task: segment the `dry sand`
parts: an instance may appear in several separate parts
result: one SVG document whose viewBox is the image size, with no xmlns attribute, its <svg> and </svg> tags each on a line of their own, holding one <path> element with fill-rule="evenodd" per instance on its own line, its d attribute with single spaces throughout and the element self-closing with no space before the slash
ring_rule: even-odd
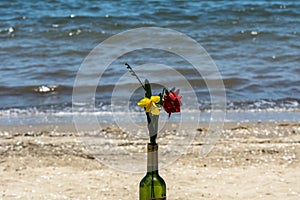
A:
<svg viewBox="0 0 300 200">
<path fill-rule="evenodd" d="M 206 132 L 205 125 L 199 128 L 197 135 L 186 154 L 170 165 L 160 170 L 161 175 L 167 183 L 168 200 L 191 199 L 262 199 L 272 200 L 291 199 L 295 200 L 300 199 L 300 123 L 283 123 L 275 122 L 273 123 L 227 123 L 221 136 L 214 148 L 206 157 L 200 159 L 198 151 L 203 144 L 199 138 Z M 0 127 L 0 199 L 110 199 L 119 200 L 138 199 L 138 183 L 144 174 L 128 173 L 114 170 L 96 160 L 93 155 L 89 154 L 82 142 L 82 138 L 77 135 L 71 126 L 67 125 L 54 131 L 49 131 L 49 127 L 40 125 L 32 127 Z M 119 131 L 112 129 L 103 130 L 107 135 Z M 132 145 L 126 138 L 122 140 L 125 146 Z"/>
</svg>

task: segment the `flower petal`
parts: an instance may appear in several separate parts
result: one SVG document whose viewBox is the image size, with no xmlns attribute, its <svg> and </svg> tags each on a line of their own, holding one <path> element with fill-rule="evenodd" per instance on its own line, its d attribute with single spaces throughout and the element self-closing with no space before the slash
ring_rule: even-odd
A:
<svg viewBox="0 0 300 200">
<path fill-rule="evenodd" d="M 177 97 L 175 93 L 171 91 L 169 94 L 169 98 L 170 97 L 172 101 L 174 101 L 178 98 Z"/>
<path fill-rule="evenodd" d="M 152 106 L 152 102 L 150 100 L 148 105 L 147 103 L 146 110 L 146 112 L 149 112 Z"/>
<path fill-rule="evenodd" d="M 159 107 L 155 106 L 152 106 L 151 111 L 152 114 L 155 115 L 159 115 L 160 114 L 160 110 Z"/>
<path fill-rule="evenodd" d="M 145 97 L 146 98 L 141 99 L 138 103 L 137 105 L 141 107 L 147 107 L 147 105 L 151 104 L 151 103 L 150 99 Z"/>
<path fill-rule="evenodd" d="M 160 96 L 151 96 L 151 99 L 150 100 L 155 103 L 158 103 L 160 100 Z"/>
</svg>

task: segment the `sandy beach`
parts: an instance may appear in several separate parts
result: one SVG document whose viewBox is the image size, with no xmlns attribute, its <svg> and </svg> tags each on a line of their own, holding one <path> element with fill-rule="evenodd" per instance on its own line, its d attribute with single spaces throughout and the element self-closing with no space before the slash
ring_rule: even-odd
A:
<svg viewBox="0 0 300 200">
<path fill-rule="evenodd" d="M 167 183 L 167 194 L 169 200 L 190 199 L 221 199 L 225 200 L 240 199 L 291 199 L 295 200 L 300 198 L 300 123 L 265 122 L 263 123 L 226 123 L 221 136 L 212 151 L 202 159 L 199 155 L 199 149 L 203 145 L 200 138 L 206 131 L 205 125 L 197 130 L 197 134 L 187 152 L 172 164 L 160 170 L 161 175 Z M 0 167 L 1 173 L 0 192 L 0 199 L 123 199 L 138 199 L 138 183 L 144 174 L 117 171 L 101 163 L 89 152 L 79 136 L 71 125 L 60 126 L 56 131 L 49 131 L 49 126 L 40 125 L 32 127 L 21 126 L 17 127 L 1 127 L 0 150 Z M 108 134 L 118 130 L 108 128 L 102 132 Z M 132 145 L 129 141 L 123 145 Z"/>
</svg>

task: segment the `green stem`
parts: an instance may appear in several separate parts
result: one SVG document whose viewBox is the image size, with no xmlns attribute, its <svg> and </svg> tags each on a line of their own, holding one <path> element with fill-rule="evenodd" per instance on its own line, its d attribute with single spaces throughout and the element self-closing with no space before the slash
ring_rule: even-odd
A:
<svg viewBox="0 0 300 200">
<path fill-rule="evenodd" d="M 136 77 L 139 82 L 142 86 L 145 91 L 147 89 L 145 87 L 139 78 L 136 74 L 135 72 L 128 63 L 126 63 L 124 64 L 128 67 L 127 68 L 131 74 L 131 75 Z"/>
<path fill-rule="evenodd" d="M 156 144 L 156 140 L 158 131 L 158 123 L 159 115 L 153 115 L 150 113 L 146 113 L 147 115 L 147 120 L 149 117 L 150 121 L 150 123 L 148 119 L 148 128 L 150 139 L 150 143 L 152 144 Z"/>
</svg>

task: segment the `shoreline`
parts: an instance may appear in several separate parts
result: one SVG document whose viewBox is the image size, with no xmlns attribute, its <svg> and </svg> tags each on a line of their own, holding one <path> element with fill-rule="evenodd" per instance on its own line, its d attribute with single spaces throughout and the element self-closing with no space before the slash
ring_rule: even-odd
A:
<svg viewBox="0 0 300 200">
<path fill-rule="evenodd" d="M 167 184 L 168 199 L 252 199 L 296 199 L 300 197 L 300 123 L 292 122 L 278 122 L 234 123 L 224 124 L 224 130 L 211 152 L 203 158 L 199 153 L 203 145 L 203 138 L 206 133 L 208 124 L 202 123 L 185 154 L 168 165 L 161 167 L 160 172 Z M 1 173 L 0 194 L 3 199 L 117 199 L 138 199 L 138 183 L 144 174 L 118 171 L 98 161 L 96 156 L 90 154 L 86 147 L 86 143 L 82 141 L 83 136 L 77 136 L 74 127 L 67 125 L 61 126 L 54 131 L 45 132 L 49 126 L 40 125 L 32 127 L 21 126 L 17 127 L 0 127 L 0 167 Z M 101 131 L 111 138 L 112 145 L 122 144 L 122 148 L 135 152 L 144 151 L 147 140 L 132 141 L 130 137 L 120 138 L 114 136 L 125 133 L 111 127 L 107 127 Z M 163 135 L 160 144 L 162 148 L 172 136 Z M 9 130 L 16 134 L 8 136 L 2 133 Z M 142 168 L 146 164 L 142 162 Z M 29 128 L 32 132 L 27 132 Z"/>
<path fill-rule="evenodd" d="M 49 126 L 58 125 L 63 126 L 72 124 L 75 122 L 80 122 L 83 126 L 91 121 L 95 121 L 91 125 L 104 122 L 106 126 L 113 124 L 118 119 L 125 115 L 131 116 L 130 117 L 122 119 L 122 122 L 129 124 L 133 122 L 137 123 L 141 123 L 145 122 L 145 114 L 142 112 L 134 112 L 130 113 L 120 112 L 97 111 L 93 112 L 74 113 L 70 110 L 68 111 L 58 111 L 30 113 L 23 112 L 19 113 L 0 113 L 0 131 L 2 126 L 30 126 L 33 128 L 36 126 L 45 125 Z M 160 116 L 161 120 L 159 121 L 170 122 L 190 123 L 191 121 L 194 123 L 209 123 L 212 119 L 210 118 L 214 117 L 213 121 L 216 121 L 228 123 L 244 123 L 251 122 L 249 123 L 263 122 L 299 122 L 300 116 L 299 108 L 289 109 L 278 109 L 274 108 L 274 109 L 233 110 L 219 111 L 215 111 L 213 112 L 209 110 L 203 111 L 183 111 L 179 114 L 174 114 L 171 119 L 168 119 L 167 114 Z"/>
</svg>

